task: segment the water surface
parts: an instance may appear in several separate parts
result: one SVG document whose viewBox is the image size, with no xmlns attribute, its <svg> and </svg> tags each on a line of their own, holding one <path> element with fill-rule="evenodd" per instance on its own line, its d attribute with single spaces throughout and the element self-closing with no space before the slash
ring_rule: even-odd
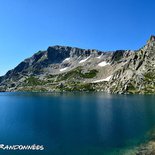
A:
<svg viewBox="0 0 155 155">
<path fill-rule="evenodd" d="M 121 154 L 120 151 L 128 148 L 132 148 L 145 140 L 147 133 L 155 127 L 155 96 L 147 95 L 146 96 L 140 95 L 110 95 L 98 93 L 84 93 L 86 94 L 78 93 L 57 94 L 43 93 L 0 93 L 0 144 L 17 144 L 30 145 L 35 144 L 44 145 L 45 149 L 44 151 L 0 151 L 0 154 L 7 155 L 74 155 L 110 155 L 112 154 L 117 155 Z"/>
</svg>

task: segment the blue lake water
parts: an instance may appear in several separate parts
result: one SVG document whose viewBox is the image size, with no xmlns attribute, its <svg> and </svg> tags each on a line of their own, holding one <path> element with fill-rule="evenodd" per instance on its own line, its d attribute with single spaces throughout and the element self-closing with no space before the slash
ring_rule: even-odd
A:
<svg viewBox="0 0 155 155">
<path fill-rule="evenodd" d="M 44 145 L 45 149 L 44 151 L 4 151 L 0 150 L 0 155 L 50 155 L 119 155 L 121 151 L 128 148 L 132 148 L 145 140 L 147 133 L 155 127 L 155 96 L 147 95 L 110 95 L 98 93 L 84 93 L 86 94 L 78 93 L 55 94 L 45 93 L 0 93 L 0 144 L 12 145 L 14 144 L 31 145 L 35 144 Z"/>
</svg>

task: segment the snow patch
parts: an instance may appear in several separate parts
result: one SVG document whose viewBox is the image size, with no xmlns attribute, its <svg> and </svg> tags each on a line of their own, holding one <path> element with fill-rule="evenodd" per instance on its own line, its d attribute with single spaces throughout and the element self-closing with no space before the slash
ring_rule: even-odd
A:
<svg viewBox="0 0 155 155">
<path fill-rule="evenodd" d="M 71 58 L 67 58 L 62 61 L 64 62 L 71 60 L 69 59 Z"/>
<path fill-rule="evenodd" d="M 108 65 L 110 64 L 105 61 L 101 62 L 98 64 L 98 66 L 103 67 L 107 65 Z"/>
<path fill-rule="evenodd" d="M 62 72 L 68 69 L 68 67 L 67 67 L 60 69 L 60 72 Z"/>
<path fill-rule="evenodd" d="M 101 54 L 101 55 L 96 58 L 100 59 L 101 58 L 103 54 Z"/>
<path fill-rule="evenodd" d="M 79 63 L 83 63 L 89 59 L 90 57 L 90 56 L 80 61 Z"/>
<path fill-rule="evenodd" d="M 111 79 L 112 75 L 108 77 L 107 78 L 94 81 L 92 82 L 95 83 L 102 82 L 106 81 L 107 82 Z"/>
</svg>

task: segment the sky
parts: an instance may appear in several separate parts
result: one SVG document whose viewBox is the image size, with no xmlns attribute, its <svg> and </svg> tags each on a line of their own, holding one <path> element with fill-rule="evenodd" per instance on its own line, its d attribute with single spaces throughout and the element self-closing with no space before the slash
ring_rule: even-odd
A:
<svg viewBox="0 0 155 155">
<path fill-rule="evenodd" d="M 59 45 L 63 45 L 91 49 L 97 49 L 107 51 L 125 49 L 132 49 L 130 50 L 138 49 L 145 44 L 151 35 L 155 34 L 155 0 L 0 0 L 0 75 L 4 75 L 8 70 L 12 69 L 22 61 L 40 50 L 46 50 L 48 46 Z"/>
</svg>

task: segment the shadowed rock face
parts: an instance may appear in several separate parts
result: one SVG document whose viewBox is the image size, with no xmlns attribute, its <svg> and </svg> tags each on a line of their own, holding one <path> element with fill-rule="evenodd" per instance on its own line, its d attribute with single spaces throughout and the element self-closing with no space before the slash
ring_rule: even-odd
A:
<svg viewBox="0 0 155 155">
<path fill-rule="evenodd" d="M 106 52 L 95 50 L 75 48 L 66 46 L 54 46 L 50 47 L 45 51 L 40 51 L 35 54 L 31 57 L 25 60 L 12 70 L 8 71 L 3 77 L 0 77 L 0 90 L 11 91 L 34 91 L 60 91 L 85 90 L 89 89 L 95 91 L 103 91 L 113 93 L 155 93 L 155 82 L 154 78 L 155 68 L 155 36 L 151 36 L 146 45 L 142 48 L 138 50 L 134 51 L 126 50 L 122 50 Z M 61 88 L 58 87 L 61 85 Z"/>
<path fill-rule="evenodd" d="M 59 63 L 60 63 L 65 59 L 69 57 L 70 57 L 70 53 L 71 49 L 70 47 L 66 47 L 57 46 L 53 47 L 49 47 L 47 50 L 47 56 L 48 64 Z"/>
</svg>

